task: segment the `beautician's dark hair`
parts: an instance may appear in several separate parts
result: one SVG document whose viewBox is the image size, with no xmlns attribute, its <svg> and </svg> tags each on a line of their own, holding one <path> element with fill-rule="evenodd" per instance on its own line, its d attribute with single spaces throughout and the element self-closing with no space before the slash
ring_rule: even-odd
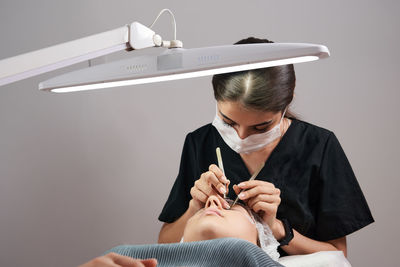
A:
<svg viewBox="0 0 400 267">
<path fill-rule="evenodd" d="M 237 72 L 214 75 L 212 81 L 216 101 L 239 101 L 245 108 L 264 111 L 279 112 L 283 110 L 292 102 L 296 79 L 293 64 L 285 65 Z M 266 39 L 261 39 L 251 37 L 238 41 L 236 44 L 269 43 L 274 43 Z M 285 117 L 296 117 L 287 110 Z"/>
</svg>

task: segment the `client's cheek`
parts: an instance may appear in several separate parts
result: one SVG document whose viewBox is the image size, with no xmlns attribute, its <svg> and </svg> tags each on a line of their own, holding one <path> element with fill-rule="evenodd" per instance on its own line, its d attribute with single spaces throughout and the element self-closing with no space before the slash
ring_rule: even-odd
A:
<svg viewBox="0 0 400 267">
<path fill-rule="evenodd" d="M 240 229 L 242 229 L 242 232 L 244 236 L 245 236 L 247 240 L 256 242 L 258 234 L 257 231 L 256 226 L 251 220 L 251 218 L 244 217 L 243 216 L 241 221 L 240 219 Z"/>
</svg>

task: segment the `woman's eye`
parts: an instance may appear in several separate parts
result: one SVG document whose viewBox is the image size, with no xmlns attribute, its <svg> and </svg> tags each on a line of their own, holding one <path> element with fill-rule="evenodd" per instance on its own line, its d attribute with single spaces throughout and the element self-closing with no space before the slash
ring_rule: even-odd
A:
<svg viewBox="0 0 400 267">
<path fill-rule="evenodd" d="M 268 127 L 266 127 L 260 128 L 256 127 L 254 128 L 255 130 L 256 131 L 260 133 L 266 132 L 268 129 Z"/>
<path fill-rule="evenodd" d="M 228 126 L 229 127 L 233 127 L 234 125 L 234 123 L 227 123 L 227 122 L 223 120 L 224 125 Z"/>
</svg>

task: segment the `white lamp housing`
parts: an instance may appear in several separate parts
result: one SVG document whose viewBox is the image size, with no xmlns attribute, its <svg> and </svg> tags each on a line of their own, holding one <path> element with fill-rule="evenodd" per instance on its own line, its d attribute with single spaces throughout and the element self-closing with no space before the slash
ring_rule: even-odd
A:
<svg viewBox="0 0 400 267">
<path fill-rule="evenodd" d="M 254 44 L 231 45 L 188 49 L 179 48 L 171 49 L 160 49 L 160 53 L 155 55 L 147 55 L 125 59 L 72 72 L 52 78 L 39 84 L 39 89 L 57 92 L 69 92 L 147 83 L 195 77 L 260 68 L 311 61 L 330 56 L 326 46 L 312 44 L 292 43 L 258 43 Z"/>
<path fill-rule="evenodd" d="M 182 42 L 176 39 L 176 26 L 175 19 L 171 11 L 167 9 L 163 9 L 149 28 L 137 22 L 109 31 L 5 59 L 0 60 L 0 86 L 98 57 L 123 50 L 136 50 L 145 48 L 158 49 L 153 53 L 141 56 L 135 56 L 122 60 L 95 66 L 58 76 L 40 83 L 38 89 L 55 92 L 69 92 L 164 81 L 261 68 L 310 61 L 328 57 L 329 53 L 328 48 L 322 45 L 295 43 L 265 43 L 233 45 L 187 49 L 182 48 Z M 163 12 L 169 12 L 173 18 L 174 34 L 174 39 L 170 41 L 163 40 L 151 28 Z M 135 51 L 129 51 L 129 53 L 134 55 Z"/>
</svg>

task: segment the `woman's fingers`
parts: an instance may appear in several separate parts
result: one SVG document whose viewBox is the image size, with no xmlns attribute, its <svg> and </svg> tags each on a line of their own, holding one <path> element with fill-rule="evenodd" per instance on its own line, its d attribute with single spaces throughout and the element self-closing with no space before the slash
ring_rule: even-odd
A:
<svg viewBox="0 0 400 267">
<path fill-rule="evenodd" d="M 254 205 L 259 202 L 266 202 L 272 204 L 279 205 L 281 201 L 281 199 L 279 195 L 260 194 L 253 198 L 250 198 L 247 203 L 248 206 L 253 209 Z"/>
<path fill-rule="evenodd" d="M 281 202 L 280 194 L 280 190 L 274 186 L 274 184 L 267 182 L 258 180 L 249 181 L 243 182 L 238 185 L 233 187 L 235 191 L 238 195 L 241 200 L 245 201 L 250 208 L 261 216 L 262 216 L 264 222 L 268 224 L 271 227 L 276 219 L 276 214 L 279 206 Z"/>
<path fill-rule="evenodd" d="M 254 211 L 258 213 L 262 211 L 263 212 L 268 216 L 265 217 L 275 217 L 276 213 L 277 213 L 278 205 L 265 202 L 260 201 L 260 202 L 255 203 L 252 208 Z"/>
<path fill-rule="evenodd" d="M 213 175 L 213 177 L 217 178 L 217 181 L 213 179 L 209 181 L 214 185 L 214 187 L 218 189 L 219 192 L 223 194 L 229 192 L 224 192 L 227 191 L 226 188 L 225 184 L 228 184 L 229 186 L 229 180 L 226 178 L 221 169 L 214 164 L 211 164 L 209 167 L 209 173 L 210 171 Z"/>
<path fill-rule="evenodd" d="M 202 178 L 196 181 L 195 182 L 194 187 L 201 191 L 205 194 L 207 195 L 211 195 L 213 193 L 213 189 L 207 181 L 206 179 L 202 179 Z"/>
<path fill-rule="evenodd" d="M 115 253 L 109 253 L 106 255 L 95 258 L 88 262 L 80 266 L 81 267 L 154 267 L 158 264 L 156 259 L 145 259 L 145 260 L 130 258 L 132 257 L 125 256 Z"/>
<path fill-rule="evenodd" d="M 258 180 L 252 180 L 250 181 L 246 181 L 242 182 L 239 184 L 237 185 L 242 189 L 249 189 L 257 186 L 270 187 L 275 188 L 274 184 L 269 182 Z"/>
<path fill-rule="evenodd" d="M 206 194 L 200 190 L 195 186 L 191 188 L 190 193 L 193 199 L 197 200 L 203 203 L 206 203 L 208 196 L 207 194 Z"/>
<path fill-rule="evenodd" d="M 157 260 L 155 259 L 147 259 L 143 260 L 139 259 L 135 259 L 130 257 L 121 255 L 115 253 L 111 253 L 105 256 L 109 256 L 112 259 L 114 263 L 122 267 L 153 267 L 157 265 Z"/>
<path fill-rule="evenodd" d="M 212 172 L 207 172 L 202 174 L 200 179 L 196 181 L 194 186 L 208 196 L 216 193 L 220 193 L 222 194 L 224 193 L 220 192 L 224 190 L 224 186 L 219 183 L 218 180 Z M 217 185 L 215 187 L 214 183 L 215 184 Z"/>
<path fill-rule="evenodd" d="M 225 208 L 229 208 L 229 204 L 220 195 L 227 193 L 227 185 L 229 185 L 230 181 L 226 179 L 221 170 L 215 164 L 211 164 L 208 171 L 201 174 L 200 178 L 195 182 L 193 187 L 191 188 L 190 193 L 192 197 L 196 202 L 206 203 L 209 196 L 213 195 L 217 196 Z"/>
<path fill-rule="evenodd" d="M 257 196 L 261 194 L 274 195 L 280 195 L 280 190 L 274 187 L 268 186 L 256 186 L 240 193 L 238 197 L 242 200 L 246 200 Z"/>
<path fill-rule="evenodd" d="M 141 263 L 146 267 L 156 267 L 157 265 L 157 260 L 155 259 L 144 259 L 146 260 L 141 260 Z"/>
<path fill-rule="evenodd" d="M 225 176 L 220 168 L 214 164 L 211 164 L 209 167 L 209 171 L 213 172 L 220 181 L 220 182 L 226 184 L 224 183 L 228 183 L 228 179 Z"/>
<path fill-rule="evenodd" d="M 211 185 L 215 187 L 219 193 L 223 194 L 226 192 L 225 185 L 222 183 L 220 181 L 217 177 L 214 172 L 210 171 L 206 171 L 208 172 L 203 173 L 200 178 L 199 180 L 201 181 L 201 185 L 206 185 L 211 188 Z"/>
<path fill-rule="evenodd" d="M 239 185 L 233 185 L 233 188 L 237 196 L 239 194 L 242 189 L 237 186 Z"/>
<path fill-rule="evenodd" d="M 229 204 L 220 196 L 228 190 L 225 189 L 225 185 L 220 182 L 225 179 L 225 180 L 229 186 L 229 181 L 224 177 L 221 170 L 215 165 L 210 165 L 209 171 L 202 173 L 199 179 L 195 182 L 193 187 L 191 188 L 190 193 L 193 199 L 200 202 L 205 203 L 209 196 L 213 195 L 217 196 L 225 208 L 229 208 Z M 218 179 L 218 175 L 220 176 Z"/>
</svg>

